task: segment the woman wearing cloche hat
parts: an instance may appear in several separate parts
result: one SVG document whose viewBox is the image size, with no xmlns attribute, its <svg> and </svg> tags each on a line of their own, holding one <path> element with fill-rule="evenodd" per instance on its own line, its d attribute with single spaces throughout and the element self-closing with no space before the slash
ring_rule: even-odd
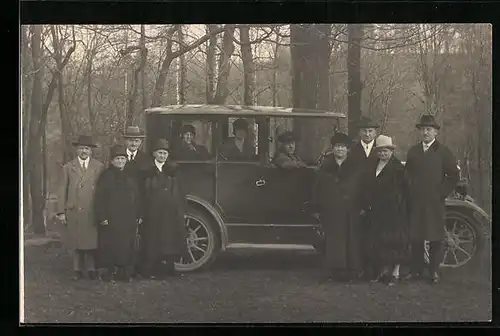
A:
<svg viewBox="0 0 500 336">
<path fill-rule="evenodd" d="M 361 213 L 365 218 L 365 224 L 366 240 L 364 244 L 368 264 L 373 272 L 372 282 L 385 281 L 391 286 L 399 280 L 399 265 L 408 258 L 409 243 L 408 232 L 408 223 L 406 217 L 406 187 L 404 175 L 404 166 L 394 154 L 395 146 L 390 136 L 380 135 L 376 138 L 376 144 L 375 148 L 378 159 L 367 168 L 362 178 L 362 192 L 360 192 L 361 204 L 362 209 Z"/>
<path fill-rule="evenodd" d="M 150 164 L 142 173 L 142 205 L 143 221 L 141 229 L 141 273 L 144 277 L 160 279 L 166 276 L 175 274 L 175 267 L 174 262 L 186 253 L 186 231 L 184 222 L 185 206 L 185 195 L 176 176 L 176 166 L 170 158 L 170 145 L 167 139 L 158 139 L 153 147 L 153 159 Z"/>
<path fill-rule="evenodd" d="M 127 161 L 127 155 L 126 146 L 116 145 L 110 149 L 110 166 L 104 170 L 96 184 L 95 207 L 95 213 L 98 225 L 98 244 L 97 263 L 103 271 L 101 275 L 103 280 L 113 280 L 126 281 L 130 280 L 136 256 L 135 243 L 139 213 L 140 199 L 139 190 L 135 179 L 123 170 Z"/>
</svg>

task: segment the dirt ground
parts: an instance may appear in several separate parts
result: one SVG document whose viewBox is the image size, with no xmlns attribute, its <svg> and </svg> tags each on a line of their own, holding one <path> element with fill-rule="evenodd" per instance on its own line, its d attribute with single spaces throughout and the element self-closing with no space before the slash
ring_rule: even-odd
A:
<svg viewBox="0 0 500 336">
<path fill-rule="evenodd" d="M 160 282 L 145 280 L 137 281 L 127 284 L 84 281 L 74 282 L 70 280 L 71 261 L 67 253 L 61 248 L 30 247 L 25 249 L 25 323 L 90 323 L 207 322 L 367 322 L 394 321 L 400 322 L 421 321 L 486 321 L 491 319 L 491 289 L 490 272 L 480 263 L 472 269 L 444 270 L 442 284 L 435 286 L 425 283 L 404 283 L 391 287 L 380 284 L 345 284 L 323 281 L 316 254 L 309 252 L 259 251 L 222 254 L 210 272 L 184 274 L 182 277 Z"/>
</svg>

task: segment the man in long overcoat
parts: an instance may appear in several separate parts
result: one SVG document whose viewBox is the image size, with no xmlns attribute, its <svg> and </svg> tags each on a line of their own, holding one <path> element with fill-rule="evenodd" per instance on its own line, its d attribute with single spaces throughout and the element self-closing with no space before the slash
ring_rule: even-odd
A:
<svg viewBox="0 0 500 336">
<path fill-rule="evenodd" d="M 96 147 L 90 136 L 83 135 L 72 145 L 76 146 L 77 157 L 63 166 L 60 185 L 58 192 L 57 215 L 58 220 L 67 227 L 66 236 L 66 243 L 70 251 L 73 251 L 73 261 L 74 279 L 77 280 L 81 278 L 86 268 L 89 279 L 95 279 L 96 276 L 95 269 L 94 253 L 97 248 L 97 229 L 94 216 L 93 205 L 95 188 L 96 182 L 103 168 L 103 164 L 99 161 L 91 158 L 92 148 Z"/>
<path fill-rule="evenodd" d="M 423 115 L 420 121 L 416 126 L 420 132 L 422 142 L 410 148 L 407 154 L 405 169 L 409 185 L 410 233 L 412 244 L 412 252 L 411 273 L 405 278 L 409 279 L 422 276 L 424 266 L 424 241 L 430 241 L 429 260 L 430 258 L 429 269 L 433 283 L 439 283 L 439 267 L 443 258 L 442 243 L 444 238 L 445 204 L 445 199 L 452 191 L 459 180 L 459 176 L 456 159 L 450 149 L 436 140 L 439 127 L 432 115 Z"/>
<path fill-rule="evenodd" d="M 378 158 L 375 147 L 376 147 L 376 141 L 379 125 L 367 117 L 361 117 L 356 123 L 356 125 L 359 130 L 359 136 L 360 140 L 351 146 L 349 153 L 349 157 L 354 163 L 355 169 L 363 170 L 376 164 Z M 368 242 L 370 241 L 368 225 L 366 218 L 362 218 L 364 228 L 361 233 L 363 242 L 361 245 L 362 246 L 364 278 L 367 279 L 373 277 L 372 271 L 373 271 L 369 261 L 371 258 L 370 253 L 370 249 L 364 247 L 368 247 Z"/>
<path fill-rule="evenodd" d="M 140 149 L 146 134 L 137 126 L 128 126 L 123 134 L 124 144 L 126 148 L 126 155 L 127 161 L 124 170 L 125 173 L 136 181 L 137 185 L 140 186 L 141 182 L 141 170 L 148 166 L 153 157 L 149 156 Z M 139 265 L 135 265 L 135 269 L 133 270 L 132 275 L 136 275 Z M 138 258 L 136 261 L 139 262 Z"/>
</svg>

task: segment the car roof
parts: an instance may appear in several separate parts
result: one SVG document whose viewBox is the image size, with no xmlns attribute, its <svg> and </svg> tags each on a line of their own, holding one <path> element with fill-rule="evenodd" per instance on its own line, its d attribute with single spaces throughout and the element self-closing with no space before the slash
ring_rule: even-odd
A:
<svg viewBox="0 0 500 336">
<path fill-rule="evenodd" d="M 259 106 L 225 105 L 169 105 L 171 106 L 155 107 L 146 109 L 146 114 L 190 115 L 212 115 L 235 116 L 245 116 L 249 117 L 254 116 L 291 117 L 313 117 L 336 118 L 345 118 L 345 114 L 321 110 L 288 108 L 281 107 Z"/>
</svg>

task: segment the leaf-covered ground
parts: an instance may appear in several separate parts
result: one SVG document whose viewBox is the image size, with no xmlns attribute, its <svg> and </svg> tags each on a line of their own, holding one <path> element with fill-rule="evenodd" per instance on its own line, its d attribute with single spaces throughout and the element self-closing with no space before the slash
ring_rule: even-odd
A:
<svg viewBox="0 0 500 336">
<path fill-rule="evenodd" d="M 126 322 L 302 322 L 383 321 L 485 321 L 491 319 L 491 290 L 488 272 L 481 268 L 445 271 L 441 285 L 435 286 L 424 283 L 404 283 L 391 287 L 380 284 L 343 284 L 323 281 L 316 254 L 300 252 L 244 252 L 222 255 L 210 272 L 188 274 L 166 281 L 141 280 L 127 284 L 84 281 L 74 282 L 70 280 L 71 260 L 67 253 L 61 248 L 30 247 L 25 249 L 25 323 Z"/>
</svg>

